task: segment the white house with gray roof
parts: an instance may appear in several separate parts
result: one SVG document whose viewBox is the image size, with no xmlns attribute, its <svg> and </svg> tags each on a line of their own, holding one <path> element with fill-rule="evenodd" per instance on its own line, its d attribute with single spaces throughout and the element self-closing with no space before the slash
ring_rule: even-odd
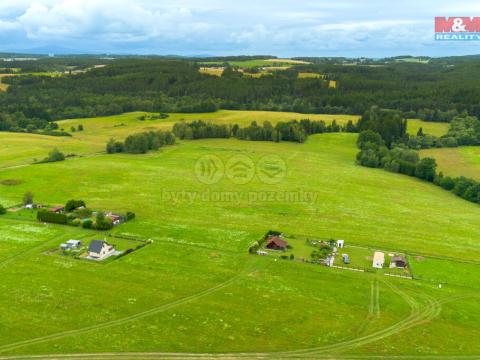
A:
<svg viewBox="0 0 480 360">
<path fill-rule="evenodd" d="M 109 244 L 105 241 L 101 240 L 92 240 L 89 246 L 88 251 L 88 257 L 92 259 L 100 260 L 111 255 L 115 252 L 114 246 Z"/>
</svg>

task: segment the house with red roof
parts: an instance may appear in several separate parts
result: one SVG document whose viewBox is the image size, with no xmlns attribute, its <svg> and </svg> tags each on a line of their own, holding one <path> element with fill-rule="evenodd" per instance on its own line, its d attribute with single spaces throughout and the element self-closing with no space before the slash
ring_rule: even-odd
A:
<svg viewBox="0 0 480 360">
<path fill-rule="evenodd" d="M 278 236 L 270 236 L 267 241 L 266 248 L 273 250 L 286 250 L 288 243 L 287 241 L 283 240 Z"/>
</svg>

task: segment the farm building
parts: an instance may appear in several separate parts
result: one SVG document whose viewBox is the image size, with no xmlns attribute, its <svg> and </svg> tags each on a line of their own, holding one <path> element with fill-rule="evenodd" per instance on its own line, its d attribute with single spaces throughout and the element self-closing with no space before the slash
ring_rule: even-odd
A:
<svg viewBox="0 0 480 360">
<path fill-rule="evenodd" d="M 266 248 L 273 250 L 284 250 L 287 248 L 288 244 L 288 242 L 283 240 L 278 236 L 272 236 L 268 239 L 267 243 Z"/>
<path fill-rule="evenodd" d="M 344 248 L 344 240 L 337 240 L 336 242 L 336 246 L 339 248 Z"/>
<path fill-rule="evenodd" d="M 385 261 L 385 254 L 382 252 L 378 252 L 377 250 L 374 254 L 372 267 L 373 266 L 375 268 L 379 268 L 379 269 L 383 268 Z"/>
<path fill-rule="evenodd" d="M 57 213 L 59 214 L 64 212 L 65 208 L 64 206 L 53 206 L 55 207 L 51 207 L 48 211 L 53 213 Z"/>
<path fill-rule="evenodd" d="M 92 240 L 90 244 L 88 250 L 89 258 L 100 259 L 112 254 L 115 250 L 113 246 L 109 244 L 105 241 L 99 240 Z"/>
<path fill-rule="evenodd" d="M 348 254 L 342 254 L 342 260 L 344 264 L 350 264 L 350 260 Z"/>
<path fill-rule="evenodd" d="M 111 219 L 113 224 L 113 225 L 117 225 L 121 223 L 122 219 L 122 217 L 121 216 L 110 213 L 106 215 L 108 216 L 107 217 Z"/>
<path fill-rule="evenodd" d="M 401 255 L 399 256 L 394 256 L 391 258 L 390 267 L 393 268 L 405 268 L 407 264 L 407 262 L 405 256 Z"/>
</svg>

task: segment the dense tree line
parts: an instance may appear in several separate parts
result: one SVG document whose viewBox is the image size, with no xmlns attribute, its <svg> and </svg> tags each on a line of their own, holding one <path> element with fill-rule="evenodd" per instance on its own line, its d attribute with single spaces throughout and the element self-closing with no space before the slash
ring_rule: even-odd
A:
<svg viewBox="0 0 480 360">
<path fill-rule="evenodd" d="M 157 150 L 163 146 L 175 144 L 176 139 L 172 132 L 158 130 L 160 131 L 149 131 L 130 135 L 123 141 L 116 141 L 114 138 L 110 139 L 106 146 L 106 150 L 108 154 L 126 152 L 124 153 L 141 154 L 146 153 L 151 150 Z"/>
<path fill-rule="evenodd" d="M 421 127 L 415 136 L 410 135 L 405 138 L 400 140 L 397 144 L 413 149 L 422 149 L 435 148 L 450 147 L 465 146 L 469 145 L 473 146 L 480 145 L 480 121 L 475 117 L 474 117 L 464 115 L 456 117 L 450 122 L 448 131 L 445 135 L 438 137 L 427 134 L 424 133 Z"/>
<path fill-rule="evenodd" d="M 360 133 L 357 141 L 357 145 L 360 150 L 357 156 L 357 163 L 363 166 L 378 168 L 382 168 L 388 171 L 415 177 L 435 184 L 445 189 L 450 191 L 466 200 L 480 204 L 480 182 L 463 177 L 452 178 L 441 173 L 437 174 L 436 169 L 437 165 L 435 159 L 427 157 L 420 159 L 417 151 L 411 149 L 400 147 L 395 147 L 389 150 L 381 135 L 371 130 L 367 130 Z"/>
<path fill-rule="evenodd" d="M 229 125 L 217 124 L 200 120 L 188 123 L 184 121 L 174 124 L 173 129 L 174 134 L 179 138 L 189 140 L 211 138 L 227 138 L 234 137 L 241 140 L 260 141 L 271 141 L 275 142 L 286 141 L 303 143 L 309 135 L 328 132 L 356 132 L 357 128 L 351 120 L 345 125 L 341 126 L 337 124 L 335 120 L 331 123 L 327 125 L 323 120 L 316 121 L 312 121 L 308 119 L 304 119 L 299 121 L 295 120 L 287 122 L 278 122 L 274 127 L 269 121 L 265 121 L 262 125 L 258 125 L 254 120 L 249 126 L 241 128 L 238 124 Z"/>
<path fill-rule="evenodd" d="M 472 58 L 467 61 L 457 63 L 453 66 L 435 62 L 431 64 L 391 63 L 376 67 L 322 63 L 297 66 L 287 71 L 278 71 L 269 76 L 256 78 L 244 76 L 239 72 L 226 70 L 224 76 L 218 77 L 199 73 L 197 62 L 182 60 L 150 59 L 122 59 L 113 61 L 110 65 L 83 73 L 57 77 L 29 76 L 10 77 L 2 79 L 11 85 L 7 92 L 0 93 L 0 130 L 18 131 L 23 130 L 33 131 L 46 128 L 51 121 L 67 118 L 91 117 L 117 114 L 132 111 L 163 112 L 207 112 L 224 109 L 290 111 L 305 113 L 362 114 L 373 106 L 401 111 L 404 117 L 418 117 L 432 121 L 448 121 L 465 112 L 473 116 L 480 116 L 480 89 L 477 85 L 480 80 L 479 58 Z M 298 78 L 299 71 L 310 71 L 323 74 L 337 81 L 337 89 L 329 88 L 323 78 Z"/>
</svg>

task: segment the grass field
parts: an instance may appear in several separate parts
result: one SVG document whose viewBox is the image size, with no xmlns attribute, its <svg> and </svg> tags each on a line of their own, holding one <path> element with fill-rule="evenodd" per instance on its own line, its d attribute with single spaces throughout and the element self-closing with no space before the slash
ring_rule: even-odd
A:
<svg viewBox="0 0 480 360">
<path fill-rule="evenodd" d="M 146 114 L 138 112 L 99 118 L 66 120 L 58 122 L 60 128 L 69 131 L 72 126 L 77 128 L 80 123 L 84 126 L 85 131 L 72 133 L 73 137 L 57 137 L 27 134 L 19 134 L 0 132 L 0 140 L 3 144 L 0 148 L 0 168 L 32 163 L 36 159 L 43 159 L 53 147 L 57 147 L 66 154 L 91 155 L 104 151 L 106 142 L 113 137 L 121 140 L 132 133 L 157 129 L 170 129 L 174 123 L 183 120 L 187 121 L 200 120 L 211 121 L 224 124 L 230 124 L 237 123 L 242 126 L 248 126 L 253 120 L 261 124 L 267 120 L 274 124 L 280 121 L 298 120 L 306 118 L 313 120 L 323 120 L 328 123 L 335 120 L 340 124 L 344 124 L 351 120 L 356 123 L 360 116 L 348 115 L 304 114 L 284 112 L 250 111 L 237 111 L 221 110 L 214 113 L 188 114 L 170 114 L 169 118 L 161 120 L 139 120 L 140 116 Z M 423 127 L 426 133 L 440 135 L 447 130 L 447 124 L 441 123 L 431 123 L 413 119 L 408 119 L 408 132 L 415 135 L 419 127 Z"/>
<path fill-rule="evenodd" d="M 431 135 L 439 137 L 446 134 L 448 130 L 449 125 L 448 123 L 432 122 L 423 121 L 418 119 L 408 119 L 407 130 L 409 134 L 416 135 L 419 129 L 422 128 L 425 134 Z"/>
<path fill-rule="evenodd" d="M 199 67 L 199 72 L 204 74 L 216 76 L 222 76 L 224 69 L 222 68 L 215 68 L 205 67 L 201 67 L 200 69 Z"/>
<path fill-rule="evenodd" d="M 436 159 L 438 166 L 438 170 L 444 172 L 444 174 L 452 176 L 464 176 L 475 179 L 480 180 L 480 147 L 468 146 L 464 147 L 421 150 L 421 157 L 432 157 Z"/>
<path fill-rule="evenodd" d="M 316 73 L 304 72 L 299 72 L 298 74 L 298 78 L 323 78 L 324 76 L 324 75 Z"/>
<path fill-rule="evenodd" d="M 308 62 L 301 61 L 297 60 L 285 59 L 254 59 L 256 60 L 236 61 L 228 61 L 227 63 L 232 66 L 237 66 L 242 68 L 265 67 L 280 67 L 296 65 L 303 64 L 308 64 Z M 200 64 L 209 65 L 221 65 L 225 62 L 203 62 Z"/>
<path fill-rule="evenodd" d="M 65 130 L 82 123 L 86 131 L 74 133 L 72 138 L 57 138 L 27 134 L 0 133 L 0 203 L 9 206 L 18 204 L 26 191 L 33 191 L 36 202 L 54 204 L 73 198 L 83 199 L 93 208 L 136 212 L 138 218 L 110 231 L 114 235 L 126 235 L 153 240 L 152 244 L 119 259 L 103 263 L 91 263 L 48 251 L 69 239 L 108 238 L 108 234 L 72 227 L 39 224 L 25 213 L 0 216 L 0 309 L 5 326 L 0 327 L 0 355 L 99 353 L 98 358 L 118 358 L 124 352 L 151 352 L 160 357 L 170 352 L 184 353 L 183 357 L 201 354 L 209 358 L 232 352 L 231 358 L 276 358 L 287 357 L 348 359 L 351 354 L 360 357 L 395 355 L 416 359 L 426 355 L 462 355 L 474 357 L 480 354 L 478 255 L 480 250 L 479 207 L 430 184 L 409 177 L 354 165 L 356 134 L 326 134 L 311 136 L 305 144 L 212 140 L 186 141 L 145 155 L 99 154 L 110 137 L 122 138 L 133 132 L 154 128 L 168 128 L 181 119 L 207 119 L 222 123 L 242 123 L 311 118 L 345 122 L 359 117 L 258 112 L 222 111 L 212 114 L 173 114 L 166 120 L 138 121 L 139 113 L 95 119 L 66 120 L 59 123 Z M 344 238 L 349 246 L 370 247 L 408 254 L 416 280 L 397 279 L 377 273 L 359 273 L 293 261 L 247 254 L 247 247 L 271 228 L 299 238 Z M 213 185 L 203 184 L 194 169 L 201 156 L 215 156 L 228 167 L 228 161 L 236 156 L 249 157 L 256 165 L 266 156 L 279 156 L 286 165 L 286 176 L 272 185 L 261 180 L 258 171 L 247 184 L 235 184 L 228 172 Z M 93 155 L 73 158 L 63 162 L 15 167 L 33 156 L 44 155 L 53 144 L 65 151 Z M 366 267 L 365 250 L 353 251 Z"/>
</svg>

